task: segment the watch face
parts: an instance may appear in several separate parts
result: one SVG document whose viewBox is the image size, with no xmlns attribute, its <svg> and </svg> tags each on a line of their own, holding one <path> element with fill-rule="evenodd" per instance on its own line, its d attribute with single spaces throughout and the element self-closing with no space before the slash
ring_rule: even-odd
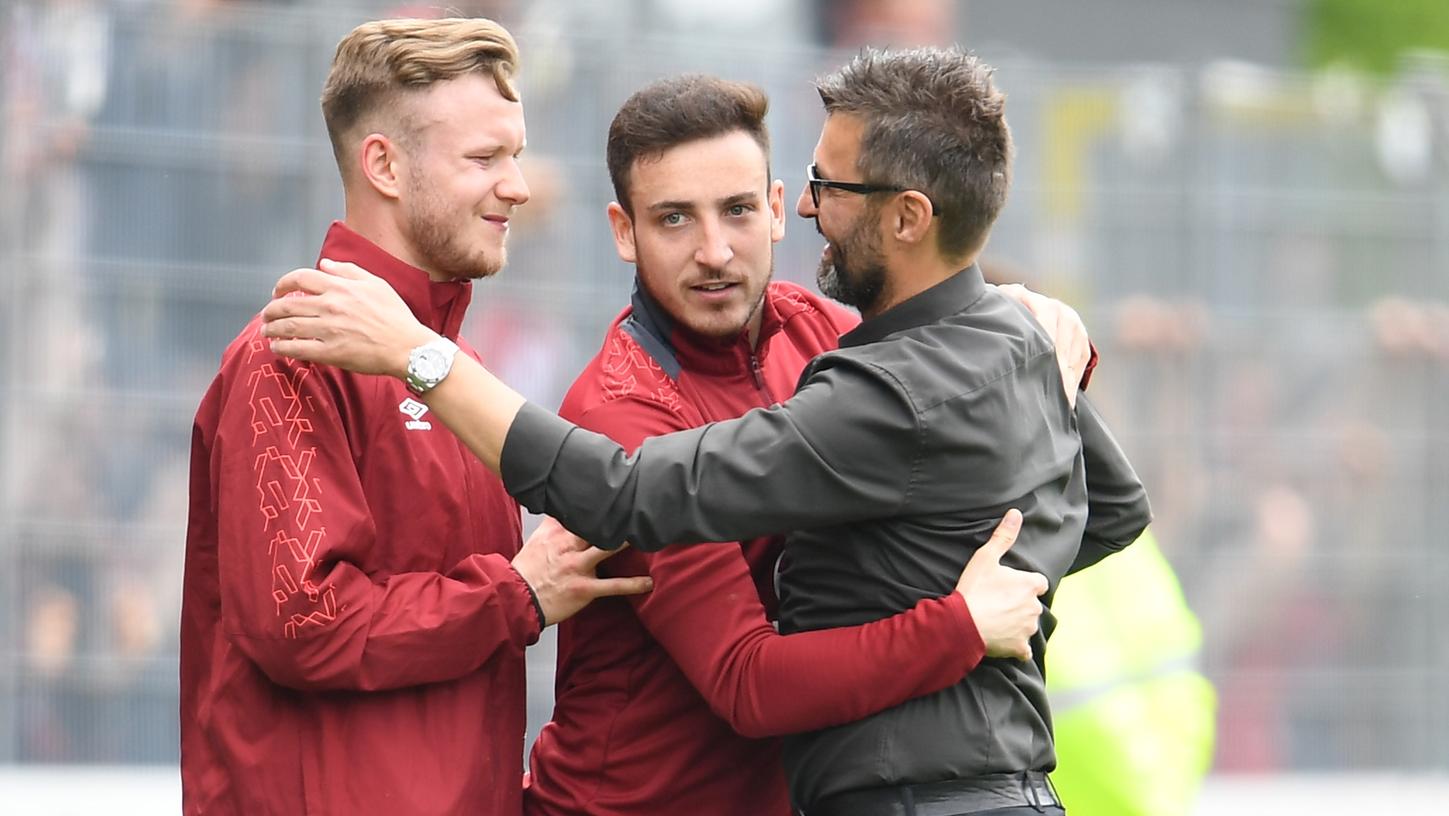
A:
<svg viewBox="0 0 1449 816">
<path fill-rule="evenodd" d="M 446 357 L 441 350 L 433 348 L 424 348 L 418 350 L 411 367 L 414 375 L 420 379 L 429 382 L 436 382 L 446 375 L 448 367 Z"/>
</svg>

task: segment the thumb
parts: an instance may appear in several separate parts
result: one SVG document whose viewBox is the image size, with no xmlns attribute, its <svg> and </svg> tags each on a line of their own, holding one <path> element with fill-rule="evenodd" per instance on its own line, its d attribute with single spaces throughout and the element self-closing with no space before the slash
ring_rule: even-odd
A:
<svg viewBox="0 0 1449 816">
<path fill-rule="evenodd" d="M 1008 511 L 987 542 L 980 547 L 971 559 L 971 563 L 984 562 L 996 564 L 1015 542 L 1022 527 L 1023 517 L 1020 511 L 1014 508 Z"/>
</svg>

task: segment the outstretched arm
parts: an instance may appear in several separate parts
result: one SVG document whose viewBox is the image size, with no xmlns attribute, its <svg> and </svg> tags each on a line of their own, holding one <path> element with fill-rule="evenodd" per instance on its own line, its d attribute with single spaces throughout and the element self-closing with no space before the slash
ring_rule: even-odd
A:
<svg viewBox="0 0 1449 816">
<path fill-rule="evenodd" d="M 633 457 L 608 438 L 580 429 L 525 401 L 474 361 L 459 356 L 449 377 L 423 397 L 429 406 L 487 466 L 501 473 L 510 491 L 529 509 L 548 514 L 596 545 L 612 548 L 627 540 L 648 551 L 676 542 L 721 541 L 900 512 L 909 498 L 923 441 L 917 411 L 899 382 L 876 367 L 840 359 L 783 405 L 703 428 L 651 439 Z M 284 278 L 278 289 L 312 294 L 274 300 L 263 313 L 277 352 L 370 373 L 404 375 L 408 351 L 433 336 L 416 322 L 387 284 L 352 265 L 335 264 L 333 275 L 298 269 Z"/>
<path fill-rule="evenodd" d="M 712 513 L 681 514 L 664 526 L 648 525 L 635 514 L 612 514 L 610 505 L 569 501 L 603 484 L 627 506 L 650 487 L 623 459 L 623 451 L 605 439 L 569 439 L 577 430 L 534 407 L 519 424 L 523 398 L 471 359 L 459 357 L 450 376 L 424 397 L 430 407 L 488 467 L 499 471 L 511 430 L 519 429 L 515 461 L 550 464 L 567 439 L 575 462 L 587 464 L 544 481 L 536 476 L 550 468 L 527 467 L 523 476 L 504 474 L 512 492 L 534 510 L 555 513 L 567 527 L 606 547 L 628 538 L 650 550 L 673 541 L 728 539 L 806 526 L 821 520 L 841 521 L 859 513 L 897 508 L 908 479 L 890 470 L 892 464 L 909 465 L 909 439 L 890 436 L 901 427 L 879 422 L 871 432 L 842 437 L 829 429 L 842 423 L 808 422 L 812 401 L 822 414 L 837 416 L 871 399 L 871 413 L 909 413 L 887 379 L 853 378 L 849 395 L 828 377 L 808 397 L 792 400 L 789 407 L 718 425 L 707 440 L 701 430 L 653 441 L 658 458 L 694 462 L 687 498 L 707 493 Z M 299 294 L 274 300 L 263 312 L 276 352 L 369 373 L 404 376 L 409 350 L 433 338 L 385 282 L 352 265 L 322 261 L 329 274 L 309 269 L 293 270 L 278 283 L 277 295 Z M 1139 481 L 1090 404 L 1079 413 L 1086 452 L 1091 513 L 1078 569 L 1129 543 L 1150 517 Z M 1087 366 L 1085 333 L 1074 311 L 1039 295 L 1015 293 L 1054 337 L 1065 383 L 1077 383 Z M 763 506 L 781 494 L 764 489 L 769 478 L 790 484 L 792 497 L 829 498 L 833 501 L 791 501 L 772 508 Z M 749 483 L 762 506 L 731 508 L 731 488 Z M 784 456 L 781 446 L 798 448 Z"/>
</svg>

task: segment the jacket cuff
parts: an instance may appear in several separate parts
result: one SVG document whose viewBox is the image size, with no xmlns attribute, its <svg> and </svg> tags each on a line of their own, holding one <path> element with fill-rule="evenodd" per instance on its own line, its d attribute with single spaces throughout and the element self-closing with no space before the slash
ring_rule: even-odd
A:
<svg viewBox="0 0 1449 816">
<path fill-rule="evenodd" d="M 539 599 L 537 592 L 527 580 L 515 569 L 514 571 L 527 589 L 531 600 L 538 624 L 540 632 L 547 627 L 547 623 L 546 616 Z"/>
<path fill-rule="evenodd" d="M 539 640 L 543 629 L 543 616 L 532 587 L 528 583 L 510 564 L 506 564 L 506 571 L 495 573 L 496 580 L 502 590 L 501 595 L 507 598 L 506 607 L 509 611 L 507 616 L 517 644 L 520 649 L 533 645 Z"/>
<path fill-rule="evenodd" d="M 986 646 L 962 594 L 953 590 L 945 599 L 947 606 L 953 610 L 953 618 L 959 625 L 958 631 L 965 646 L 959 653 L 963 656 L 963 673 L 973 670 L 986 656 Z"/>
<path fill-rule="evenodd" d="M 532 512 L 542 514 L 550 513 L 546 504 L 548 479 L 566 438 L 577 426 L 530 402 L 526 402 L 519 410 L 509 428 L 500 457 L 500 475 L 506 490 L 525 507 Z"/>
</svg>

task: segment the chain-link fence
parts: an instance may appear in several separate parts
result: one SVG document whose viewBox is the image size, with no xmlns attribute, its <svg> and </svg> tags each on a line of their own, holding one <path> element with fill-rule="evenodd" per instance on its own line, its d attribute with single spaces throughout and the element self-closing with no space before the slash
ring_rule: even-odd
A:
<svg viewBox="0 0 1449 816">
<path fill-rule="evenodd" d="M 994 275 L 1025 280 L 1080 305 L 1105 360 L 1092 388 L 1155 496 L 1157 531 L 1205 625 L 1204 666 L 1220 691 L 1220 770 L 1449 769 L 1449 640 L 1438 631 L 1449 605 L 1437 590 L 1449 580 L 1449 242 L 1449 72 L 1429 62 L 1392 86 L 1221 64 L 1204 69 L 1081 67 L 1012 60 L 998 65 L 1019 147 L 1014 193 L 985 258 Z M 0 360 L 0 763 L 173 762 L 177 755 L 176 649 L 191 416 L 224 348 L 288 268 L 309 264 L 342 199 L 316 102 L 334 44 L 363 13 L 258 6 L 20 2 L 5 8 L 0 95 L 0 244 L 4 353 Z M 611 195 L 602 159 L 604 133 L 617 104 L 647 79 L 691 69 L 759 82 L 773 95 L 774 172 L 796 194 L 822 117 L 807 80 L 840 57 L 808 44 L 809 26 L 786 13 L 770 40 L 665 36 L 593 5 L 547 6 L 515 27 L 524 51 L 532 201 L 516 221 L 510 268 L 478 290 L 466 332 L 498 373 L 536 399 L 554 405 L 627 298 L 632 271 L 615 258 L 603 213 Z M 809 282 L 819 247 L 811 226 L 794 218 L 776 256 L 779 277 Z M 531 720 L 548 718 L 553 656 L 546 646 L 532 652 Z"/>
</svg>

